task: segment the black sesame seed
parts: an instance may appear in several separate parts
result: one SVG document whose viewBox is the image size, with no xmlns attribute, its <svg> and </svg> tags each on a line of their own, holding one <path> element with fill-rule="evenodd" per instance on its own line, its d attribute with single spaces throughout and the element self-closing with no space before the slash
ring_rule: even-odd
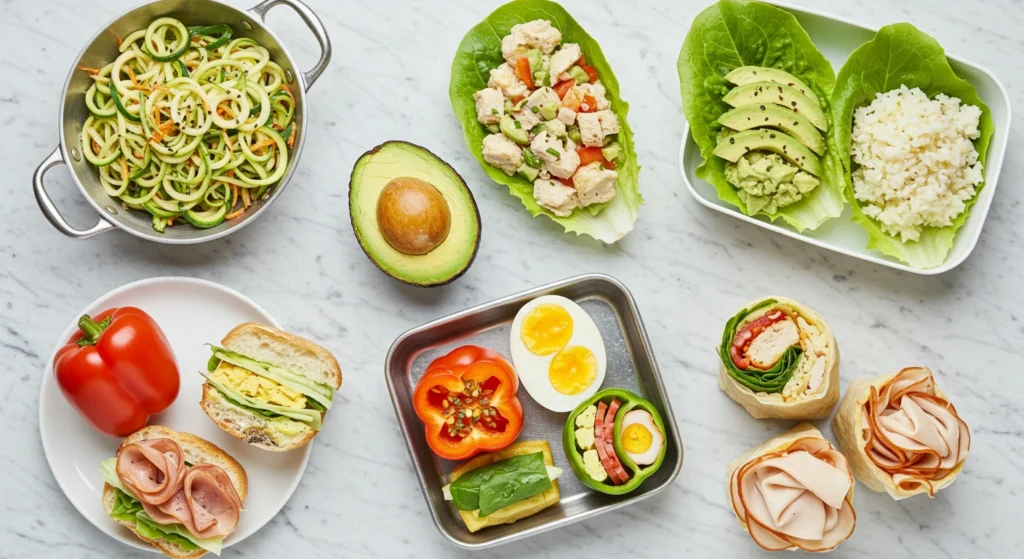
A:
<svg viewBox="0 0 1024 559">
<path fill-rule="evenodd" d="M 766 109 L 765 105 L 760 105 L 760 110 L 765 111 L 763 110 L 767 110 Z"/>
<path fill-rule="evenodd" d="M 792 101 L 791 104 L 792 106 L 796 106 L 797 105 L 796 101 Z"/>
<path fill-rule="evenodd" d="M 770 138 L 773 139 L 777 136 L 773 133 L 771 135 L 770 133 Z"/>
<path fill-rule="evenodd" d="M 765 117 L 765 122 L 768 122 L 769 121 L 769 117 Z"/>
<path fill-rule="evenodd" d="M 731 137 L 729 139 L 730 144 L 735 144 L 735 138 Z"/>
</svg>

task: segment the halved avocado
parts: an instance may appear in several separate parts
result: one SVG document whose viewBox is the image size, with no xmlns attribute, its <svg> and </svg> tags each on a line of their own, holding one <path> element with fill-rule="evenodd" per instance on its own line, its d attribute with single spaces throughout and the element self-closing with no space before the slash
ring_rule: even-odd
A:
<svg viewBox="0 0 1024 559">
<path fill-rule="evenodd" d="M 810 174 L 821 177 L 822 172 L 820 159 L 804 145 L 794 138 L 780 131 L 759 129 L 740 132 L 729 136 L 721 141 L 714 150 L 714 155 L 735 163 L 741 156 L 750 151 L 763 150 L 774 152 Z"/>
<path fill-rule="evenodd" d="M 723 97 L 723 101 L 733 107 L 739 107 L 747 105 L 762 105 L 775 104 L 804 115 L 814 126 L 823 131 L 828 131 L 827 120 L 821 107 L 816 103 L 796 89 L 787 85 L 768 81 L 752 83 L 737 87 L 731 90 Z"/>
<path fill-rule="evenodd" d="M 808 119 L 802 115 L 772 104 L 760 105 L 754 104 L 732 109 L 721 116 L 717 121 L 730 129 L 741 131 L 762 127 L 777 128 L 792 136 L 819 155 L 823 154 L 825 150 L 825 142 L 822 136 Z"/>
<path fill-rule="evenodd" d="M 743 66 L 735 69 L 724 76 L 725 80 L 738 86 L 757 82 L 768 81 L 790 86 L 796 89 L 820 107 L 820 103 L 810 87 L 796 77 L 789 73 L 779 69 L 754 66 Z"/>
<path fill-rule="evenodd" d="M 351 174 L 349 187 L 350 217 L 356 237 L 367 256 L 380 270 L 396 279 L 416 286 L 434 286 L 448 283 L 462 276 L 474 260 L 479 246 L 480 220 L 478 208 L 471 192 L 463 180 L 452 167 L 425 148 L 402 141 L 388 141 L 366 152 L 357 160 Z"/>
</svg>

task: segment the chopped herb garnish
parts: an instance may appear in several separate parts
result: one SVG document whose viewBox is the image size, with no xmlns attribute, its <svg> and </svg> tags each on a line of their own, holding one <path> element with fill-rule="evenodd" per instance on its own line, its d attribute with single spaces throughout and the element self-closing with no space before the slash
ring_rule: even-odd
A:
<svg viewBox="0 0 1024 559">
<path fill-rule="evenodd" d="M 538 106 L 534 106 L 530 108 L 532 109 L 531 110 L 534 114 L 539 113 L 540 109 Z"/>
<path fill-rule="evenodd" d="M 560 157 L 560 152 L 559 152 L 553 148 L 548 148 L 547 147 L 546 152 L 555 157 Z"/>
<path fill-rule="evenodd" d="M 495 115 L 499 114 L 498 110 L 493 108 L 491 110 L 491 114 Z"/>
<path fill-rule="evenodd" d="M 518 121 L 514 121 L 514 125 L 516 129 L 521 129 L 522 127 L 520 122 Z"/>
</svg>

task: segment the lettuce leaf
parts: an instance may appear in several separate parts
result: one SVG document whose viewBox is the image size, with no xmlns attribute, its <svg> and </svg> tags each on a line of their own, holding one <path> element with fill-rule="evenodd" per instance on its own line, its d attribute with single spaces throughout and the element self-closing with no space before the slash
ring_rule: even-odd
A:
<svg viewBox="0 0 1024 559">
<path fill-rule="evenodd" d="M 457 51 L 453 62 L 449 92 L 454 111 L 462 126 L 466 142 L 471 152 L 494 181 L 508 187 L 534 217 L 543 215 L 561 225 L 566 231 L 589 236 L 609 244 L 614 243 L 631 231 L 643 199 L 639 190 L 638 175 L 640 169 L 635 151 L 632 132 L 626 119 L 629 106 L 620 96 L 618 83 L 598 44 L 559 4 L 545 0 L 515 0 L 500 7 L 466 34 Z M 618 164 L 617 195 L 604 207 L 590 207 L 577 210 L 567 217 L 559 217 L 540 207 L 533 197 L 533 184 L 520 176 L 510 176 L 483 161 L 482 142 L 487 132 L 476 118 L 474 93 L 487 87 L 490 70 L 502 64 L 501 41 L 514 25 L 544 18 L 562 32 L 562 43 L 579 43 L 588 63 L 596 69 L 622 129 L 617 138 L 622 150 Z"/>
<path fill-rule="evenodd" d="M 827 118 L 832 118 L 828 104 L 835 82 L 834 70 L 792 14 L 769 4 L 740 0 L 722 0 L 696 16 L 683 44 L 677 63 L 683 107 L 694 140 L 699 147 L 704 161 L 695 171 L 698 177 L 714 186 L 720 199 L 747 213 L 747 208 L 725 176 L 725 160 L 713 155 L 717 133 L 722 127 L 716 120 L 730 108 L 722 99 L 731 87 L 723 78 L 734 68 L 749 65 L 781 69 L 799 78 L 811 88 L 821 102 Z M 823 174 L 820 185 L 805 198 L 774 213 L 758 212 L 773 221 L 781 219 L 798 231 L 817 228 L 828 219 L 840 216 L 844 206 L 842 172 L 832 134 L 826 134 L 826 152 L 822 158 Z"/>
<path fill-rule="evenodd" d="M 116 473 L 116 457 L 111 457 L 102 461 L 100 467 L 101 474 L 105 482 L 115 488 L 115 503 L 109 514 L 110 517 L 120 521 L 135 522 L 135 528 L 142 535 L 151 539 L 162 539 L 176 544 L 190 552 L 201 548 L 220 556 L 223 546 L 224 537 L 204 538 L 194 537 L 183 525 L 177 523 L 165 525 L 159 524 L 145 512 L 140 501 L 128 490 L 124 487 Z"/>
<path fill-rule="evenodd" d="M 919 87 L 931 99 L 940 93 L 959 98 L 962 103 L 978 106 L 982 113 L 979 125 L 980 136 L 974 143 L 984 170 L 985 157 L 994 129 L 989 107 L 980 99 L 974 86 L 955 75 L 938 41 L 907 23 L 898 23 L 882 27 L 874 38 L 856 49 L 840 70 L 832 97 L 834 116 L 833 131 L 844 173 L 845 194 L 853 209 L 853 220 L 866 230 L 869 236 L 868 248 L 898 259 L 916 268 L 931 268 L 943 264 L 950 250 L 957 230 L 966 222 L 970 207 L 977 201 L 977 195 L 966 203 L 966 209 L 947 227 L 928 227 L 923 230 L 919 241 L 905 243 L 883 231 L 878 223 L 864 214 L 859 203 L 854 197 L 851 174 L 854 169 L 851 159 L 851 135 L 853 114 L 856 108 L 870 104 L 877 94 L 887 92 L 905 85 L 909 88 Z"/>
</svg>

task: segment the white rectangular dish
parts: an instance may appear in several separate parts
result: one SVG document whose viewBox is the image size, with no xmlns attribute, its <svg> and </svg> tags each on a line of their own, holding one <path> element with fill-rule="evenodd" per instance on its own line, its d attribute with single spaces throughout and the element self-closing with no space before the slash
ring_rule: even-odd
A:
<svg viewBox="0 0 1024 559">
<path fill-rule="evenodd" d="M 780 221 L 773 223 L 763 216 L 753 217 L 745 215 L 733 206 L 719 199 L 713 186 L 696 177 L 695 170 L 703 161 L 699 148 L 691 137 L 689 125 L 685 125 L 680 153 L 680 169 L 687 189 L 699 203 L 709 208 L 786 236 L 846 255 L 916 274 L 931 275 L 943 273 L 961 264 L 973 250 L 978 240 L 993 199 L 1006 149 L 1011 116 L 1011 107 L 1007 92 L 999 79 L 986 69 L 946 53 L 957 75 L 974 85 L 980 98 L 989 106 L 995 130 L 988 152 L 984 173 L 986 181 L 966 222 L 956 235 L 952 249 L 942 265 L 928 269 L 913 268 L 880 252 L 867 249 L 868 234 L 851 220 L 852 210 L 847 206 L 840 217 L 828 221 L 815 230 L 801 233 Z M 853 50 L 874 37 L 876 29 L 841 18 L 776 2 L 769 2 L 793 14 L 822 53 L 838 71 Z"/>
</svg>

